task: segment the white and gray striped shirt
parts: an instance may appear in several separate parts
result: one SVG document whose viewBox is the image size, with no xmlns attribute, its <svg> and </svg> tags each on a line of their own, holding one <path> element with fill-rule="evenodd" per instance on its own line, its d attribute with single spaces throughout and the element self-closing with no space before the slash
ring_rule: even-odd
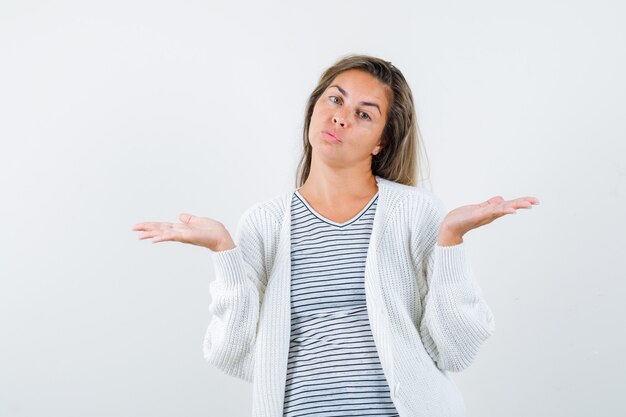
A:
<svg viewBox="0 0 626 417">
<path fill-rule="evenodd" d="M 355 217 L 343 223 L 334 222 L 317 213 L 296 189 L 291 204 L 291 331 L 283 415 L 289 417 L 312 416 L 399 416 L 390 396 L 390 391 L 377 352 L 369 322 L 365 296 L 364 277 L 365 263 L 378 197 L 378 192 Z"/>
</svg>

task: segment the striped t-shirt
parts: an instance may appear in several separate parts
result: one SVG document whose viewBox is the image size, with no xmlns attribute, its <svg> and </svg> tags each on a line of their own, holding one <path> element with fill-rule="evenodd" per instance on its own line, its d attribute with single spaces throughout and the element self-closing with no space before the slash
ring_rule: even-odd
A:
<svg viewBox="0 0 626 417">
<path fill-rule="evenodd" d="M 334 222 L 317 213 L 296 189 L 291 205 L 291 331 L 283 416 L 399 416 L 390 397 L 389 386 L 385 378 L 372 335 L 366 305 L 364 282 L 365 261 L 378 197 L 378 192 L 355 217 L 343 223 Z"/>
</svg>

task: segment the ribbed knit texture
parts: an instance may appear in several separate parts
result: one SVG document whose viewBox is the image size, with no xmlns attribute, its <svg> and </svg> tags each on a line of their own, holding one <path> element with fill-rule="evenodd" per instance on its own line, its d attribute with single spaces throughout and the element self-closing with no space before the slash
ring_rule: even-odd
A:
<svg viewBox="0 0 626 417">
<path fill-rule="evenodd" d="M 367 310 L 373 336 L 383 370 L 391 391 L 391 397 L 400 417 L 465 417 L 464 401 L 449 373 L 462 371 L 471 364 L 483 342 L 496 330 L 494 318 L 475 279 L 466 251 L 466 243 L 443 247 L 437 244 L 438 231 L 446 211 L 440 199 L 427 190 L 396 183 L 377 176 L 379 195 L 365 264 L 364 277 Z M 216 279 L 210 283 L 210 320 L 204 341 L 204 353 L 206 360 L 226 373 L 253 383 L 253 417 L 282 417 L 285 392 L 291 325 L 290 297 L 291 263 L 290 257 L 291 225 L 290 206 L 295 190 L 254 205 L 244 212 L 240 219 L 235 236 L 236 248 L 212 253 Z"/>
</svg>

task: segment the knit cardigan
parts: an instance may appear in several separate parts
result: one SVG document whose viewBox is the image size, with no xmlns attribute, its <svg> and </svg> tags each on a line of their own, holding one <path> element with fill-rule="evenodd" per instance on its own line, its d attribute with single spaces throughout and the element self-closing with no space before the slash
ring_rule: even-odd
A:
<svg viewBox="0 0 626 417">
<path fill-rule="evenodd" d="M 366 259 L 364 277 L 367 310 L 374 340 L 393 401 L 401 417 L 460 417 L 466 414 L 465 402 L 448 372 L 458 372 L 468 367 L 476 356 L 482 343 L 495 331 L 494 318 L 475 279 L 469 260 L 465 242 L 450 246 L 440 246 L 437 242 L 439 229 L 446 211 L 441 200 L 428 190 L 397 183 L 375 175 L 380 192 Z M 210 284 L 209 324 L 204 339 L 203 350 L 206 361 L 230 375 L 253 383 L 252 417 L 282 417 L 289 349 L 291 316 L 290 303 L 290 205 L 295 189 L 268 200 L 255 204 L 244 212 L 237 225 L 234 248 L 211 253 L 216 277 Z"/>
</svg>

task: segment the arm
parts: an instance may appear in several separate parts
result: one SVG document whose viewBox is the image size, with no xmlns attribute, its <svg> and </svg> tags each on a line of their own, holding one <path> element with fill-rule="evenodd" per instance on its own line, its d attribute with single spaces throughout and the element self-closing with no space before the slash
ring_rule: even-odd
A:
<svg viewBox="0 0 626 417">
<path fill-rule="evenodd" d="M 266 282 L 266 271 L 264 259 L 264 247 L 263 240 L 256 227 L 263 214 L 261 210 L 250 208 L 243 214 L 237 226 L 236 240 L 238 245 L 232 248 L 212 253 L 215 270 L 215 279 L 209 286 L 211 301 L 209 306 L 210 320 L 204 339 L 203 350 L 206 361 L 232 376 L 252 382 L 254 346 L 262 296 Z"/>
<path fill-rule="evenodd" d="M 471 364 L 483 342 L 495 332 L 495 323 L 493 315 L 482 295 L 482 291 L 475 280 L 466 249 L 466 244 L 462 242 L 447 246 L 442 245 L 448 239 L 438 239 L 445 210 L 441 201 L 435 197 L 430 208 L 423 211 L 424 215 L 422 226 L 421 244 L 416 244 L 415 259 L 421 266 L 426 286 L 421 289 L 422 315 L 419 327 L 419 331 L 425 348 L 433 360 L 440 369 L 455 372 L 461 371 Z"/>
</svg>

